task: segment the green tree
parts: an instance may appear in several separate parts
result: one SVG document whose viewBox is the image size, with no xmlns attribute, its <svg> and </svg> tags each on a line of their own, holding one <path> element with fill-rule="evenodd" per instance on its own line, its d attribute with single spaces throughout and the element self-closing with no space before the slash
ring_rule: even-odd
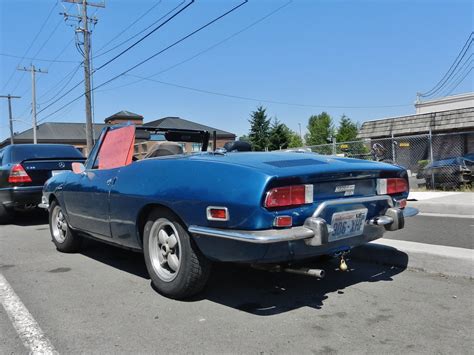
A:
<svg viewBox="0 0 474 355">
<path fill-rule="evenodd" d="M 244 135 L 240 136 L 238 140 L 240 141 L 249 142 L 250 142 L 250 139 L 248 135 Z"/>
<path fill-rule="evenodd" d="M 342 115 L 340 119 L 339 124 L 337 131 L 336 138 L 337 142 L 343 142 L 356 141 L 359 128 L 357 123 L 353 122 L 350 118 L 345 115 Z"/>
<path fill-rule="evenodd" d="M 332 119 L 326 112 L 322 112 L 321 114 L 317 115 L 313 115 L 309 118 L 307 127 L 308 131 L 305 137 L 306 145 L 317 145 L 328 144 L 331 140 L 334 133 L 334 127 Z"/>
<path fill-rule="evenodd" d="M 270 121 L 267 117 L 266 113 L 266 109 L 261 106 L 259 106 L 256 111 L 253 111 L 249 120 L 250 125 L 249 140 L 252 146 L 252 149 L 256 151 L 263 151 L 267 149 L 269 145 Z"/>
<path fill-rule="evenodd" d="M 295 132 L 290 130 L 290 141 L 288 147 L 289 148 L 296 148 L 303 147 L 304 144 L 302 139 L 301 139 L 300 135 Z"/>
<path fill-rule="evenodd" d="M 270 128 L 269 143 L 269 150 L 275 150 L 284 149 L 288 148 L 290 142 L 291 136 L 291 132 L 289 128 L 284 124 L 280 122 L 277 118 L 274 118 Z"/>
</svg>

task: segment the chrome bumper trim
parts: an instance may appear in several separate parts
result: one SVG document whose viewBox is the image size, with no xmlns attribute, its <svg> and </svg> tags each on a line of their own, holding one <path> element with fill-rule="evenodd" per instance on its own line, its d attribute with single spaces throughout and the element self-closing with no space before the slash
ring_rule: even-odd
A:
<svg viewBox="0 0 474 355">
<path fill-rule="evenodd" d="M 43 203 L 38 204 L 38 207 L 41 208 L 45 209 L 49 209 L 49 204 Z"/>
<path fill-rule="evenodd" d="M 221 229 L 197 226 L 192 224 L 187 230 L 191 233 L 201 235 L 216 237 L 234 240 L 252 243 L 263 244 L 282 242 L 311 238 L 315 235 L 314 231 L 303 226 L 290 228 L 291 229 L 274 229 L 250 231 L 251 230 L 241 230 Z"/>
</svg>

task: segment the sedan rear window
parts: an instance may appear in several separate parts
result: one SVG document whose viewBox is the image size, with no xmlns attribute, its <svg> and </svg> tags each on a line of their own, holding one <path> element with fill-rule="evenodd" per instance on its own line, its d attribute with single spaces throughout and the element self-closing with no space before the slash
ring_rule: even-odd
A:
<svg viewBox="0 0 474 355">
<path fill-rule="evenodd" d="M 11 157 L 13 162 L 19 162 L 30 159 L 67 158 L 83 158 L 83 156 L 76 148 L 72 146 L 62 145 L 43 145 L 40 144 L 36 145 L 17 145 L 12 148 Z"/>
</svg>

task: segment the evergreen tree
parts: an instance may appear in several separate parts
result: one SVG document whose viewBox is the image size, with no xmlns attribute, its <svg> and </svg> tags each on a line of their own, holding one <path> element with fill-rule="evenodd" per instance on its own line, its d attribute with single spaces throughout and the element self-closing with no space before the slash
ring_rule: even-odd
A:
<svg viewBox="0 0 474 355">
<path fill-rule="evenodd" d="M 342 115 L 341 119 L 340 117 L 339 125 L 336 136 L 337 142 L 346 142 L 353 141 L 357 140 L 358 128 L 359 128 L 357 124 L 358 123 L 353 122 L 350 118 L 344 115 Z"/>
<path fill-rule="evenodd" d="M 266 113 L 266 109 L 261 106 L 258 106 L 256 111 L 253 111 L 249 120 L 250 125 L 249 140 L 253 150 L 258 151 L 263 151 L 269 148 L 269 143 L 270 119 L 268 119 Z"/>
<path fill-rule="evenodd" d="M 319 145 L 326 144 L 330 143 L 332 137 L 334 133 L 334 127 L 332 119 L 326 112 L 322 112 L 321 114 L 317 115 L 312 115 L 309 119 L 307 128 L 309 133 L 305 137 L 306 145 L 310 146 L 313 145 Z"/>
<path fill-rule="evenodd" d="M 277 150 L 284 149 L 288 148 L 290 141 L 291 136 L 291 132 L 289 128 L 284 124 L 280 122 L 277 118 L 274 118 L 270 129 L 269 144 L 269 150 Z"/>
<path fill-rule="evenodd" d="M 300 135 L 295 132 L 290 130 L 290 141 L 288 147 L 289 148 L 299 148 L 304 146 L 303 140 L 301 139 Z"/>
</svg>

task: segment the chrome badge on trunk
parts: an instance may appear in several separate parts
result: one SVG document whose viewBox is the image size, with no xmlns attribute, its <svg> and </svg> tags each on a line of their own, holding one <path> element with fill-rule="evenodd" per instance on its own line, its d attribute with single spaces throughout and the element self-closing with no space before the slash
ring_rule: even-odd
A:
<svg viewBox="0 0 474 355">
<path fill-rule="evenodd" d="M 335 190 L 336 193 L 340 192 L 344 192 L 344 196 L 349 196 L 354 195 L 355 187 L 354 183 L 353 185 L 341 185 L 336 187 Z"/>
</svg>

